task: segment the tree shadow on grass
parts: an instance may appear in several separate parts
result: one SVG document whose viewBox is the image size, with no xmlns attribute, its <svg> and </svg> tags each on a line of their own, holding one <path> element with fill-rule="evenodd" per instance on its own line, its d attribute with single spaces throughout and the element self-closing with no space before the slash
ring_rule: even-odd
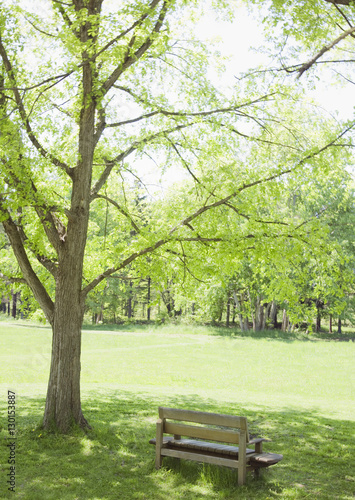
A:
<svg viewBox="0 0 355 500">
<path fill-rule="evenodd" d="M 355 422 L 330 419 L 319 416 L 315 410 L 307 412 L 290 410 L 274 411 L 264 407 L 253 409 L 191 395 L 151 396 L 141 393 L 116 390 L 90 391 L 83 399 L 84 413 L 93 427 L 87 434 L 78 429 L 68 436 L 45 433 L 36 425 L 43 412 L 45 400 L 22 397 L 16 420 L 17 433 L 16 458 L 16 497 L 28 500 L 75 499 L 165 500 L 178 499 L 266 499 L 275 497 L 288 498 L 347 499 L 355 494 L 354 454 L 355 446 Z M 154 447 L 147 442 L 155 435 L 155 424 L 159 405 L 248 416 L 250 424 L 250 433 L 269 438 L 273 441 L 265 444 L 265 450 L 285 455 L 283 461 L 264 472 L 261 479 L 256 479 L 249 472 L 246 486 L 237 487 L 237 473 L 229 469 L 164 458 L 163 468 L 157 472 L 154 467 Z M 2 487 L 0 498 L 14 498 L 13 494 Z M 9 468 L 1 465 L 2 479 Z M 3 446 L 4 459 L 1 463 L 6 463 L 7 447 Z M 6 437 L 4 428 L 1 435 Z"/>
<path fill-rule="evenodd" d="M 298 341 L 315 342 L 320 340 L 340 342 L 355 342 L 355 332 L 346 332 L 342 334 L 336 333 L 331 334 L 326 332 L 311 333 L 299 332 L 284 332 L 278 329 L 257 331 L 255 333 L 253 330 L 243 331 L 233 328 L 217 328 L 209 334 L 212 336 L 225 337 L 233 339 L 244 338 L 262 339 L 271 340 L 276 340 L 290 343 L 294 341 Z"/>
</svg>

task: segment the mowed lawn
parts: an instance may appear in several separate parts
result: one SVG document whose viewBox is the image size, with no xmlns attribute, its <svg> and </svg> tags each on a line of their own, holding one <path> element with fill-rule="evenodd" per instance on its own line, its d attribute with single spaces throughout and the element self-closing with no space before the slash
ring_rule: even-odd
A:
<svg viewBox="0 0 355 500">
<path fill-rule="evenodd" d="M 43 413 L 50 361 L 51 333 L 47 327 L 35 327 L 19 322 L 0 322 L 1 398 L 1 449 L 0 498 L 49 499 L 158 499 L 261 499 L 286 498 L 355 499 L 355 335 L 348 334 L 344 339 L 333 340 L 269 333 L 241 335 L 236 331 L 225 329 L 177 326 L 134 328 L 130 331 L 84 330 L 82 350 L 82 401 L 84 413 L 93 429 L 85 433 L 77 429 L 71 436 L 51 435 L 42 431 L 38 426 Z M 263 473 L 259 480 L 248 472 L 247 485 L 238 488 L 236 472 L 225 468 L 166 459 L 160 472 L 154 469 L 154 448 L 147 443 L 155 433 L 155 422 L 159 405 L 248 416 L 251 434 L 269 438 L 273 441 L 265 444 L 265 450 L 284 454 L 283 461 Z M 16 493 L 9 492 L 6 485 L 8 442 L 6 397 L 8 388 L 16 392 Z"/>
</svg>

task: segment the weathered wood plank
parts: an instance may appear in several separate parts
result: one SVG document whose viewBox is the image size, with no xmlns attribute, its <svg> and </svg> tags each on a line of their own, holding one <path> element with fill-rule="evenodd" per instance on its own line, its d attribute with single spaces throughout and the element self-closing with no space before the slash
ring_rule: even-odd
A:
<svg viewBox="0 0 355 500">
<path fill-rule="evenodd" d="M 158 419 L 157 423 L 156 424 L 156 452 L 155 465 L 156 469 L 157 469 L 161 468 L 162 464 L 162 460 L 161 449 L 163 445 L 163 426 L 164 422 L 162 419 Z"/>
<path fill-rule="evenodd" d="M 242 485 L 245 484 L 246 480 L 246 467 L 247 463 L 246 456 L 246 434 L 245 430 L 240 432 L 239 441 L 239 448 L 238 459 L 239 463 L 238 470 L 238 485 Z"/>
<path fill-rule="evenodd" d="M 190 410 L 175 409 L 164 407 L 159 407 L 159 417 L 164 418 L 189 422 L 199 423 L 201 424 L 222 426 L 234 428 L 239 428 L 247 431 L 248 428 L 247 423 L 247 418 L 243 417 L 221 414 L 202 412 Z"/>
<path fill-rule="evenodd" d="M 238 460 L 234 459 L 228 458 L 217 457 L 213 455 L 200 454 L 195 452 L 188 452 L 184 450 L 181 450 L 169 448 L 162 448 L 161 452 L 163 456 L 167 456 L 200 462 L 212 464 L 224 466 L 232 468 L 238 468 Z"/>
<path fill-rule="evenodd" d="M 172 434 L 177 434 L 183 436 L 205 439 L 222 442 L 237 444 L 239 443 L 239 438 L 240 432 L 235 430 L 226 430 L 202 427 L 188 425 L 179 423 L 165 421 L 163 432 L 165 433 Z"/>
<path fill-rule="evenodd" d="M 257 464 L 262 467 L 264 466 L 265 467 L 276 464 L 277 463 L 282 460 L 283 456 L 283 455 L 279 454 L 269 453 L 260 453 L 262 454 L 257 453 L 252 459 L 253 463 L 255 462 Z"/>
<path fill-rule="evenodd" d="M 163 441 L 163 446 L 167 447 L 166 446 L 175 448 L 196 449 L 194 450 L 207 451 L 213 453 L 218 453 L 222 455 L 230 455 L 236 458 L 238 457 L 239 448 L 237 446 L 225 445 L 206 441 L 202 441 L 187 439 L 176 440 L 170 436 L 164 436 Z M 246 453 L 247 457 L 255 455 L 255 450 L 247 448 Z M 157 439 L 153 438 L 148 442 L 153 445 L 156 445 L 156 440 Z"/>
</svg>

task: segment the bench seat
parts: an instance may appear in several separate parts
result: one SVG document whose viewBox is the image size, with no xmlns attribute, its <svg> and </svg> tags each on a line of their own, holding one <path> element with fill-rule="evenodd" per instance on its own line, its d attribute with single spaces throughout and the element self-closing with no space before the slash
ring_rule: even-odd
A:
<svg viewBox="0 0 355 500">
<path fill-rule="evenodd" d="M 162 455 L 164 455 L 163 448 L 184 450 L 188 453 L 192 453 L 202 451 L 208 456 L 218 457 L 222 458 L 227 457 L 238 460 L 239 447 L 234 446 L 198 440 L 186 439 L 175 439 L 171 436 L 166 436 L 163 438 Z M 246 448 L 246 455 L 249 463 L 249 467 L 254 469 L 262 467 L 266 467 L 277 464 L 284 456 L 280 454 L 268 453 L 256 453 L 254 449 Z M 149 443 L 156 446 L 156 438 L 152 438 Z"/>
</svg>

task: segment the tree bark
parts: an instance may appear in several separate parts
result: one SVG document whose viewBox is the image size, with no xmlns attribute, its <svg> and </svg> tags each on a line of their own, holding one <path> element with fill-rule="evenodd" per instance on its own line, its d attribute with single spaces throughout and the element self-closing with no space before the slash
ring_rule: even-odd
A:
<svg viewBox="0 0 355 500">
<path fill-rule="evenodd" d="M 245 317 L 244 320 L 244 331 L 248 331 L 249 329 L 249 321 L 248 317 Z"/>
<path fill-rule="evenodd" d="M 17 293 L 13 293 L 12 296 L 12 316 L 15 320 L 16 319 L 17 313 Z"/>
<path fill-rule="evenodd" d="M 317 308 L 316 326 L 316 331 L 317 333 L 320 332 L 321 328 L 321 318 L 320 309 Z"/>
<path fill-rule="evenodd" d="M 233 292 L 234 302 L 238 310 L 238 315 L 240 327 L 241 331 L 244 331 L 244 328 L 243 319 L 241 305 L 238 299 L 237 295 L 233 289 Z"/>
<path fill-rule="evenodd" d="M 284 309 L 283 312 L 282 329 L 283 332 L 287 332 L 288 330 L 289 322 L 289 318 L 288 318 L 286 309 Z"/>
<path fill-rule="evenodd" d="M 253 310 L 253 306 L 250 293 L 250 291 L 248 288 L 248 295 L 249 299 L 250 307 L 251 314 L 253 327 L 253 331 L 255 331 L 256 326 L 254 314 Z"/>
<path fill-rule="evenodd" d="M 262 304 L 261 313 L 261 329 L 263 332 L 266 328 L 267 312 L 267 306 L 263 305 Z"/>
<path fill-rule="evenodd" d="M 88 426 L 81 409 L 80 386 L 81 329 L 84 314 L 85 298 L 81 292 L 82 282 L 83 258 L 85 247 L 87 230 L 82 231 L 87 222 L 88 214 L 83 210 L 68 226 L 68 234 L 59 253 L 58 271 L 56 282 L 56 296 L 54 310 L 52 349 L 51 363 L 43 425 L 47 429 L 54 427 L 63 432 L 68 432 L 74 423 L 84 427 Z"/>
<path fill-rule="evenodd" d="M 148 284 L 147 297 L 148 306 L 147 311 L 147 320 L 150 321 L 151 317 L 151 309 L 150 305 L 151 295 L 151 279 L 152 278 L 148 277 L 148 281 L 147 286 Z"/>
<path fill-rule="evenodd" d="M 81 330 L 83 315 L 81 306 L 77 305 L 78 295 L 71 291 L 66 298 L 64 293 L 57 303 L 53 328 L 52 353 L 50 374 L 48 386 L 43 425 L 46 430 L 54 427 L 63 432 L 67 432 L 75 422 L 83 427 L 88 425 L 82 413 L 80 393 L 80 365 L 81 343 Z"/>
</svg>

